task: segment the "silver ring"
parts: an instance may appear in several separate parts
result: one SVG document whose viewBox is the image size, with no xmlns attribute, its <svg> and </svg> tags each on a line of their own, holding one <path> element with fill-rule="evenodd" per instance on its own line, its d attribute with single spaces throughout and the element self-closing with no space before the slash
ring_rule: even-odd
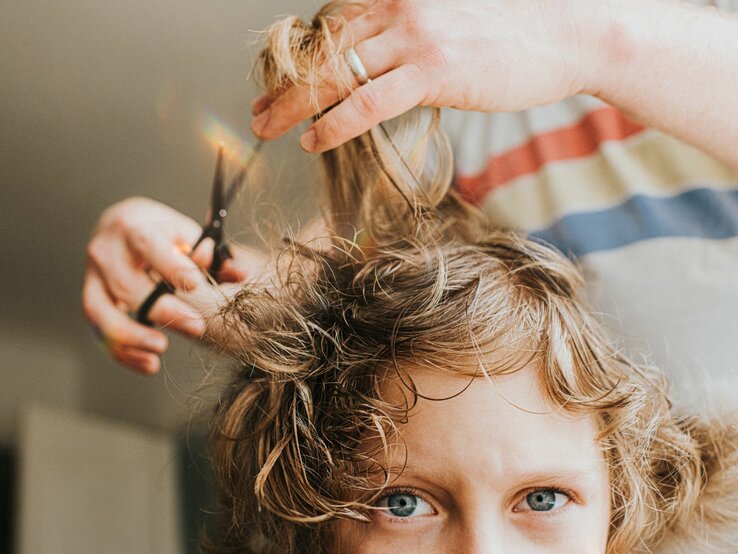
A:
<svg viewBox="0 0 738 554">
<path fill-rule="evenodd" d="M 359 84 L 362 85 L 366 84 L 371 81 L 364 65 L 354 48 L 348 48 L 345 53 L 347 62 L 353 74 L 356 78 Z"/>
</svg>

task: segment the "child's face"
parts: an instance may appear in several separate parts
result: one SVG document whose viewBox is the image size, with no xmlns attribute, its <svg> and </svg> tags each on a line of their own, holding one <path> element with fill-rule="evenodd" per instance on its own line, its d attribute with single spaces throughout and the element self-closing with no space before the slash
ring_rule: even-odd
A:
<svg viewBox="0 0 738 554">
<path fill-rule="evenodd" d="M 362 553 L 391 552 L 487 553 L 496 552 L 569 552 L 604 553 L 609 526 L 610 496 L 607 466 L 595 443 L 596 425 L 593 417 L 574 417 L 562 411 L 552 411 L 541 395 L 532 368 L 511 375 L 488 380 L 477 377 L 465 392 L 449 400 L 435 401 L 419 399 L 406 424 L 399 428 L 406 447 L 394 447 L 384 465 L 397 468 L 384 497 L 375 504 L 385 509 L 374 512 L 370 523 L 343 520 L 335 526 L 338 551 Z M 459 391 L 470 381 L 468 377 L 415 370 L 412 374 L 422 395 L 442 399 Z M 387 396 L 403 394 L 398 386 L 392 386 Z"/>
</svg>

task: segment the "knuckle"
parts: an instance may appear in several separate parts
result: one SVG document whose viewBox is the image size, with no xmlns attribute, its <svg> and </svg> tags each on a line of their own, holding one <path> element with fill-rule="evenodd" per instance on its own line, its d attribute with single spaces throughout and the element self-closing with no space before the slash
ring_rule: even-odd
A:
<svg viewBox="0 0 738 554">
<path fill-rule="evenodd" d="M 321 125 L 315 128 L 317 129 L 319 138 L 319 142 L 325 142 L 335 140 L 335 138 L 343 135 L 344 125 L 341 123 L 340 118 L 335 117 L 326 117 L 321 120 Z"/>
<path fill-rule="evenodd" d="M 134 226 L 128 226 L 125 231 L 128 238 L 128 242 L 132 249 L 138 253 L 144 253 L 150 251 L 152 244 L 152 238 L 150 233 Z"/>
<path fill-rule="evenodd" d="M 402 11 L 407 9 L 414 2 L 411 0 L 381 0 L 382 7 L 388 14 L 393 15 L 397 15 Z"/>
<path fill-rule="evenodd" d="M 110 326 L 106 334 L 117 347 L 121 348 L 138 344 L 140 340 L 136 333 L 131 330 L 130 326 L 118 322 Z"/>
<path fill-rule="evenodd" d="M 133 289 L 131 283 L 124 277 L 118 274 L 116 274 L 109 277 L 108 287 L 111 289 L 117 298 L 125 302 L 129 303 L 132 298 Z"/>
<path fill-rule="evenodd" d="M 124 218 L 128 217 L 130 214 L 134 214 L 142 210 L 146 209 L 152 205 L 156 204 L 156 202 L 148 198 L 141 196 L 132 196 L 123 200 L 114 206 L 116 216 Z"/>
<path fill-rule="evenodd" d="M 132 209 L 135 209 L 135 201 L 129 198 L 109 208 L 106 214 L 106 219 L 109 226 L 115 229 L 124 229 L 127 224 L 127 220 Z"/>
<path fill-rule="evenodd" d="M 96 325 L 98 317 L 95 303 L 88 295 L 83 293 L 82 300 L 82 310 L 83 316 L 88 323 Z"/>
<path fill-rule="evenodd" d="M 355 92 L 357 105 L 361 115 L 375 115 L 380 112 L 382 101 L 380 94 L 375 86 L 366 85 L 356 90 Z"/>
<path fill-rule="evenodd" d="M 133 196 L 116 203 L 107 208 L 102 214 L 100 218 L 100 227 L 111 227 L 115 228 L 126 221 L 133 214 L 137 213 L 143 209 L 147 204 L 151 204 L 153 201 L 144 197 L 137 196 Z"/>
<path fill-rule="evenodd" d="M 425 46 L 420 54 L 420 59 L 423 60 L 423 65 L 429 68 L 437 69 L 446 67 L 448 65 L 448 61 L 442 42 L 434 42 Z"/>
<path fill-rule="evenodd" d="M 89 242 L 86 248 L 86 259 L 96 265 L 99 265 L 104 255 L 105 249 L 101 239 L 98 235 Z"/>
<path fill-rule="evenodd" d="M 448 57 L 444 48 L 443 44 L 437 43 L 433 43 L 422 49 L 421 57 L 422 63 L 421 65 L 428 70 L 439 71 L 444 71 L 448 66 Z"/>
<path fill-rule="evenodd" d="M 172 269 L 172 280 L 176 288 L 180 288 L 184 290 L 190 290 L 194 289 L 204 280 L 203 271 L 196 267 L 183 266 Z"/>
<path fill-rule="evenodd" d="M 122 364 L 130 367 L 130 362 L 129 357 L 125 355 L 125 351 L 120 347 L 114 346 L 110 348 L 110 355 L 118 362 Z"/>
<path fill-rule="evenodd" d="M 124 235 L 129 235 L 133 233 L 136 229 L 136 228 L 130 217 L 128 211 L 123 210 L 117 213 L 116 213 L 111 223 L 112 228 Z"/>
<path fill-rule="evenodd" d="M 401 2 L 403 3 L 403 22 L 402 27 L 405 35 L 411 40 L 425 40 L 429 35 L 429 23 L 426 13 L 418 3 L 413 1 Z"/>
<path fill-rule="evenodd" d="M 344 10 L 343 14 L 346 14 L 346 19 L 361 18 L 362 21 L 371 23 L 376 22 L 381 20 L 382 0 L 376 0 L 372 3 L 354 4 L 350 8 L 351 11 Z"/>
</svg>

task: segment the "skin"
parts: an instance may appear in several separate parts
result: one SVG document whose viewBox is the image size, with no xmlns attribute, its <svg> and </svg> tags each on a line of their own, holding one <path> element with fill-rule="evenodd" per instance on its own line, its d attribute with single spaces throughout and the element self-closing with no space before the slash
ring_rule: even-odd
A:
<svg viewBox="0 0 738 554">
<path fill-rule="evenodd" d="M 322 152 L 337 146 L 378 124 L 418 105 L 446 106 L 485 111 L 522 110 L 579 93 L 590 93 L 618 107 L 646 126 L 665 131 L 738 168 L 738 50 L 738 16 L 673 0 L 460 0 L 452 3 L 435 0 L 375 0 L 370 11 L 354 6 L 344 10 L 346 43 L 353 44 L 373 81 L 356 89 L 303 134 L 300 145 L 312 152 Z M 146 375 L 159 371 L 159 357 L 167 348 L 167 337 L 162 331 L 141 326 L 127 316 L 148 295 L 153 285 L 143 268 L 149 268 L 185 291 L 203 284 L 193 269 L 207 266 L 211 254 L 206 243 L 194 254 L 182 247 L 193 242 L 201 230 L 193 220 L 155 201 L 135 197 L 112 206 L 103 215 L 89 245 L 82 295 L 85 317 L 102 334 L 114 359 Z M 321 108 L 334 104 L 340 97 L 333 83 L 325 82 L 318 92 L 318 106 L 310 104 L 308 91 L 293 87 L 278 98 L 264 96 L 254 101 L 252 128 L 257 135 L 268 140 L 279 137 Z M 151 315 L 154 323 L 199 338 L 203 321 L 184 303 L 168 295 L 154 305 Z M 236 252 L 236 259 L 227 264 L 222 279 L 235 281 L 250 278 L 263 264 L 262 257 L 252 252 Z"/>
<path fill-rule="evenodd" d="M 377 125 L 418 105 L 496 112 L 522 110 L 581 93 L 592 94 L 618 107 L 647 126 L 663 130 L 738 168 L 738 103 L 734 102 L 738 91 L 738 16 L 673 0 L 516 0 L 465 0 L 451 3 L 434 0 L 373 0 L 368 11 L 354 6 L 343 13 L 349 22 L 343 32 L 345 44 L 353 44 L 373 81 L 357 88 L 335 108 L 308 128 L 299 141 L 305 150 L 318 153 L 331 149 Z M 265 96 L 254 101 L 252 130 L 267 141 L 282 134 L 341 98 L 334 83 L 325 82 L 318 92 L 318 106 L 312 105 L 306 89 L 292 88 L 276 99 Z"/>
<path fill-rule="evenodd" d="M 82 292 L 82 307 L 87 321 L 99 330 L 112 357 L 125 366 L 147 375 L 156 373 L 160 367 L 160 356 L 168 348 L 168 338 L 161 330 L 139 324 L 127 314 L 137 309 L 154 287 L 154 279 L 162 278 L 174 285 L 175 289 L 199 297 L 213 297 L 212 290 L 200 270 L 212 263 L 213 241 L 207 238 L 193 254 L 188 246 L 194 244 L 201 232 L 200 224 L 165 205 L 146 198 L 130 198 L 114 205 L 104 212 L 87 248 L 87 257 Z M 205 324 L 201 314 L 175 295 L 166 294 L 155 303 L 148 315 L 156 326 L 172 330 L 189 337 L 198 338 L 203 334 Z M 240 282 L 256 274 L 264 264 L 263 257 L 246 249 L 232 248 L 234 258 L 226 261 L 219 276 L 222 282 Z"/>
<path fill-rule="evenodd" d="M 609 525 L 610 497 L 607 466 L 595 442 L 596 426 L 593 416 L 577 417 L 552 409 L 541 395 L 534 369 L 529 368 L 510 375 L 492 379 L 476 378 L 469 388 L 455 398 L 439 401 L 420 399 L 400 433 L 404 445 L 391 449 L 387 466 L 399 469 L 393 473 L 389 494 L 379 501 L 371 522 L 340 521 L 335 528 L 335 551 L 361 554 L 378 552 L 473 553 L 511 552 L 520 553 L 605 553 Z M 424 395 L 441 398 L 462 390 L 470 378 L 418 369 L 412 375 Z M 409 517 L 394 517 L 386 506 L 397 500 L 398 489 L 414 496 L 417 506 Z M 551 511 L 531 510 L 528 494 L 551 489 L 561 490 Z M 404 471 L 399 472 L 406 455 L 408 460 Z M 396 385 L 390 394 L 402 394 Z"/>
</svg>

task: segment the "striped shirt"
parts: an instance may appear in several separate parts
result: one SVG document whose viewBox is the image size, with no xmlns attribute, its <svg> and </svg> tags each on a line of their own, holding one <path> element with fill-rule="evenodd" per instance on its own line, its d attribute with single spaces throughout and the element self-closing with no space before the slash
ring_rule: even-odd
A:
<svg viewBox="0 0 738 554">
<path fill-rule="evenodd" d="M 446 110 L 443 125 L 454 146 L 456 163 L 456 187 L 465 198 L 482 207 L 498 224 L 524 231 L 552 244 L 578 261 L 588 282 L 588 296 L 605 326 L 633 356 L 647 354 L 647 359 L 663 368 L 673 381 L 676 402 L 695 408 L 717 403 L 736 405 L 734 398 L 738 392 L 738 172 L 672 136 L 635 124 L 618 110 L 593 97 L 583 95 L 523 112 L 492 114 Z M 712 3 L 725 10 L 738 10 L 738 0 L 719 0 Z"/>
</svg>

